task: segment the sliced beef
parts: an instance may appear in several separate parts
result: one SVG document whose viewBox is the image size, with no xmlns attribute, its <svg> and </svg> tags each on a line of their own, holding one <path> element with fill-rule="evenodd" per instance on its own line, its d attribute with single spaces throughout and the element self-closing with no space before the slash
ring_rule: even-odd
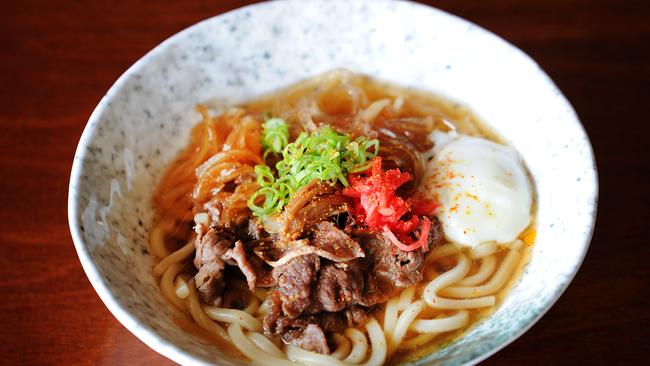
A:
<svg viewBox="0 0 650 366">
<path fill-rule="evenodd" d="M 236 234 L 227 229 L 210 228 L 203 236 L 200 229 L 195 243 L 196 251 L 194 264 L 198 271 L 195 277 L 196 288 L 201 299 L 205 302 L 211 304 L 218 304 L 221 300 L 220 296 L 224 288 L 224 279 L 223 271 L 226 264 L 238 267 L 245 277 L 249 288 L 251 292 L 256 286 L 269 287 L 273 286 L 276 282 L 271 273 L 271 269 L 255 256 L 247 254 L 245 247 L 241 240 L 237 240 Z"/>
<path fill-rule="evenodd" d="M 314 348 L 314 339 L 324 340 L 314 329 L 307 333 L 308 325 L 318 325 L 323 332 L 340 332 L 348 327 L 366 323 L 366 309 L 357 305 L 370 306 L 386 300 L 387 296 L 380 291 L 362 258 L 356 259 L 339 268 L 336 263 L 327 261 L 319 267 L 319 257 L 313 254 L 297 257 L 282 267 L 278 279 L 278 286 L 270 292 L 266 302 L 268 313 L 264 320 L 264 331 L 270 335 L 281 335 L 286 342 L 311 350 L 322 352 L 329 350 L 323 347 Z M 319 341 L 315 344 L 325 344 Z M 305 334 L 310 334 L 309 338 Z"/>
<path fill-rule="evenodd" d="M 422 279 L 422 275 L 421 270 L 424 263 L 424 253 L 420 249 L 409 252 L 402 251 L 390 242 L 382 233 L 372 232 L 365 236 L 362 241 L 366 254 L 373 264 L 373 272 L 377 278 L 383 290 L 392 294 L 396 287 L 403 288 L 411 286 Z"/>
<path fill-rule="evenodd" d="M 330 351 L 327 340 L 322 328 L 316 324 L 309 324 L 303 329 L 296 329 L 290 330 L 283 334 L 282 339 L 285 343 L 292 344 L 306 350 L 329 355 Z"/>
<path fill-rule="evenodd" d="M 361 307 L 351 306 L 345 310 L 338 312 L 322 312 L 315 314 L 304 314 L 297 318 L 292 318 L 281 314 L 281 311 L 276 313 L 277 317 L 266 316 L 265 320 L 264 329 L 267 334 L 272 335 L 281 335 L 292 329 L 299 329 L 304 328 L 310 324 L 317 324 L 326 332 L 343 332 L 346 328 L 365 324 L 367 317 L 365 312 Z M 280 309 L 279 305 L 276 309 Z M 265 322 L 268 318 L 268 323 Z"/>
<path fill-rule="evenodd" d="M 314 254 L 300 256 L 295 258 L 285 265 L 281 267 L 281 270 L 277 271 L 277 287 L 282 305 L 282 309 L 285 314 L 293 318 L 297 317 L 310 305 L 311 289 L 313 283 L 320 266 L 319 257 Z"/>
<path fill-rule="evenodd" d="M 228 250 L 222 257 L 226 261 L 230 260 L 234 260 L 236 265 L 237 265 L 246 278 L 247 283 L 250 290 L 253 291 L 256 286 L 257 277 L 254 266 L 252 266 L 246 255 L 243 244 L 239 239 L 235 244 L 234 248 Z"/>
<path fill-rule="evenodd" d="M 302 318 L 304 322 L 319 324 L 324 331 L 329 332 L 343 332 L 347 328 L 355 325 L 354 323 L 350 323 L 346 314 L 346 312 L 323 312 L 313 315 L 307 315 Z"/>
<path fill-rule="evenodd" d="M 366 253 L 367 257 L 373 264 L 373 271 L 379 282 L 383 291 L 392 292 L 396 287 L 401 288 L 406 288 L 422 280 L 422 269 L 426 254 L 421 248 L 410 252 L 402 251 L 390 242 L 382 233 L 376 232 L 367 232 L 365 233 L 358 233 L 360 241 Z M 431 227 L 427 244 L 431 250 L 443 241 L 442 231 L 439 222 L 435 219 L 431 219 Z"/>
<path fill-rule="evenodd" d="M 441 225 L 437 218 L 431 216 L 430 219 L 431 225 L 428 238 L 428 244 L 430 250 L 431 250 L 444 243 L 445 241 L 444 237 L 444 233 Z"/>
<path fill-rule="evenodd" d="M 337 312 L 342 310 L 351 302 L 362 297 L 364 284 L 363 274 L 355 268 L 349 266 L 345 269 L 336 267 L 334 264 L 327 264 L 320 269 L 316 291 L 315 302 L 318 306 L 315 308 L 319 311 Z"/>
<path fill-rule="evenodd" d="M 195 277 L 195 284 L 199 297 L 206 303 L 215 305 L 219 305 L 221 300 L 221 296 L 224 286 L 223 272 L 224 264 L 222 257 L 228 250 L 234 239 L 234 237 L 229 232 L 221 230 L 210 229 L 205 235 L 198 236 L 195 242 L 196 252 L 194 263 L 198 271 Z"/>
<path fill-rule="evenodd" d="M 357 241 L 353 240 L 348 234 L 338 228 L 332 223 L 328 221 L 322 221 L 315 225 L 311 235 L 311 244 L 319 249 L 323 252 L 328 254 L 323 256 L 331 260 L 339 262 L 348 261 L 357 258 L 365 257 L 365 253 Z"/>
<path fill-rule="evenodd" d="M 424 173 L 424 166 L 421 155 L 417 151 L 416 147 L 407 140 L 400 136 L 390 136 L 380 131 L 379 139 L 381 146 L 379 154 L 382 158 L 383 168 L 385 170 L 398 168 L 401 172 L 409 172 L 414 179 L 406 183 L 399 187 L 398 192 L 400 195 L 409 196 L 416 192 L 420 184 L 420 180 Z"/>
<path fill-rule="evenodd" d="M 266 264 L 263 260 L 256 256 L 253 255 L 249 257 L 249 263 L 253 266 L 257 279 L 255 285 L 258 287 L 262 287 L 266 288 L 275 286 L 277 283 L 275 278 L 273 277 L 272 268 Z"/>
<path fill-rule="evenodd" d="M 272 244 L 258 247 L 253 250 L 255 254 L 266 262 L 270 266 L 274 268 L 276 275 L 282 272 L 287 264 L 299 257 L 316 253 L 316 248 L 310 245 L 307 239 L 302 239 L 278 245 L 278 241 Z"/>
<path fill-rule="evenodd" d="M 356 260 L 343 267 L 338 267 L 334 264 L 326 264 L 321 269 L 316 286 L 311 312 L 327 311 L 334 312 L 340 311 L 351 305 L 360 305 L 369 307 L 387 300 L 388 295 L 380 290 L 365 261 L 360 260 Z"/>
<path fill-rule="evenodd" d="M 374 233 L 370 235 L 365 243 L 366 250 L 369 256 L 372 256 L 374 265 L 374 272 L 383 289 L 391 292 L 395 287 L 404 288 L 408 287 L 422 280 L 422 267 L 424 263 L 424 252 L 420 249 L 409 252 L 402 251 L 391 243 L 382 233 Z"/>
<path fill-rule="evenodd" d="M 194 262 L 199 270 L 196 276 L 196 284 L 203 302 L 215 304 L 221 301 L 224 288 L 224 268 L 226 264 L 238 267 L 244 275 L 251 290 L 255 287 L 272 287 L 266 300 L 267 314 L 263 322 L 265 334 L 280 336 L 286 342 L 310 351 L 330 353 L 326 334 L 343 331 L 347 327 L 366 323 L 368 310 L 376 304 L 384 302 L 400 288 L 411 286 L 422 279 L 422 269 L 427 252 L 420 250 L 409 252 L 401 251 L 380 233 L 360 228 L 348 214 L 337 212 L 347 204 L 337 198 L 328 203 L 332 196 L 327 187 L 315 186 L 311 197 L 302 197 L 303 203 L 292 208 L 293 221 L 288 226 L 297 237 L 289 238 L 284 233 L 269 234 L 263 231 L 256 219 L 251 219 L 232 229 L 211 229 L 203 236 L 200 231 L 196 244 L 197 252 Z M 427 245 L 432 248 L 443 240 L 439 223 L 433 219 Z M 224 297 L 223 301 L 231 305 L 238 304 L 238 297 L 233 294 Z M 312 209 L 319 212 L 318 221 L 309 221 Z M 335 205 L 334 210 L 323 208 L 326 203 Z M 336 223 L 332 222 L 331 213 L 335 214 Z"/>
<path fill-rule="evenodd" d="M 268 261 L 277 261 L 282 258 L 287 249 L 285 245 L 280 245 L 281 241 L 274 238 L 266 238 L 247 243 L 247 247 L 257 256 L 261 259 Z"/>
<path fill-rule="evenodd" d="M 345 310 L 345 314 L 348 322 L 349 327 L 355 326 L 362 325 L 366 323 L 368 318 L 366 311 L 364 308 L 357 306 L 350 306 Z"/>
<path fill-rule="evenodd" d="M 235 227 L 234 231 L 238 239 L 242 240 L 242 242 L 247 244 L 252 241 L 260 240 L 263 236 L 262 232 L 262 228 L 259 222 L 256 218 L 251 218 L 244 221 L 239 225 Z"/>
<path fill-rule="evenodd" d="M 232 233 L 226 230 L 222 230 L 211 228 L 204 236 L 197 236 L 195 243 L 196 252 L 194 262 L 195 267 L 200 270 L 203 265 L 217 260 L 221 261 L 221 258 L 231 246 L 237 238 Z"/>
<path fill-rule="evenodd" d="M 322 353 L 329 353 L 329 347 L 321 347 L 328 342 L 325 334 L 334 332 L 338 333 L 343 332 L 346 328 L 362 326 L 367 320 L 366 312 L 360 307 L 352 306 L 344 311 L 338 312 L 322 312 L 317 314 L 305 315 L 292 319 L 286 316 L 280 315 L 270 324 L 265 323 L 265 332 L 270 335 L 280 335 L 284 342 L 298 346 L 305 349 Z M 320 346 L 315 348 L 315 344 Z"/>
<path fill-rule="evenodd" d="M 203 265 L 195 276 L 195 284 L 199 297 L 203 302 L 217 306 L 219 306 L 221 302 L 221 295 L 225 286 L 223 274 L 224 265 L 222 261 L 216 261 Z"/>
<path fill-rule="evenodd" d="M 269 292 L 266 300 L 265 301 L 267 313 L 263 320 L 263 324 L 264 332 L 269 335 L 275 335 L 282 334 L 288 323 L 284 325 L 280 318 L 285 318 L 292 321 L 282 314 L 282 302 L 280 298 L 280 293 L 275 289 Z"/>
</svg>

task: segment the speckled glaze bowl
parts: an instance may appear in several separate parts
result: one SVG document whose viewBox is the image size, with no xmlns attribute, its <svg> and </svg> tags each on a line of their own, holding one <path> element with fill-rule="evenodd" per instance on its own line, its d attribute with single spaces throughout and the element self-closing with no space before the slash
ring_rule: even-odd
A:
<svg viewBox="0 0 650 366">
<path fill-rule="evenodd" d="M 171 307 L 163 298 L 151 270 L 154 261 L 147 248 L 147 238 L 153 215 L 150 196 L 165 167 L 186 142 L 191 126 L 200 120 L 193 108 L 199 102 L 231 103 L 241 101 L 340 66 L 398 84 L 439 93 L 469 106 L 519 150 L 532 173 L 538 196 L 537 239 L 529 265 L 499 310 L 450 345 L 411 364 L 472 365 L 497 351 L 525 332 L 552 306 L 574 277 L 587 250 L 595 220 L 597 193 L 597 176 L 590 143 L 572 107 L 546 74 L 524 53 L 493 34 L 455 16 L 416 3 L 368 0 L 364 1 L 280 1 L 250 6 L 203 21 L 181 32 L 159 45 L 124 73 L 103 98 L 88 121 L 74 158 L 69 191 L 69 221 L 74 243 L 84 269 L 95 290 L 118 320 L 151 348 L 180 364 L 210 364 L 233 365 L 245 362 L 226 358 L 218 348 L 179 328 L 172 319 Z"/>
</svg>

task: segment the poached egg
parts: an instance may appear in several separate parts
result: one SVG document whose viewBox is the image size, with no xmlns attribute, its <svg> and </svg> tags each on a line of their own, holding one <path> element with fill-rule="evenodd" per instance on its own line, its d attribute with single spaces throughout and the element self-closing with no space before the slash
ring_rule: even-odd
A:
<svg viewBox="0 0 650 366">
<path fill-rule="evenodd" d="M 428 162 L 425 188 L 441 206 L 437 209 L 436 214 L 443 227 L 445 237 L 452 242 L 469 247 L 474 247 L 485 242 L 509 243 L 516 239 L 521 232 L 531 223 L 532 187 L 518 153 L 513 148 L 481 138 L 452 133 L 434 132 L 432 138 L 435 144 L 432 159 Z"/>
</svg>

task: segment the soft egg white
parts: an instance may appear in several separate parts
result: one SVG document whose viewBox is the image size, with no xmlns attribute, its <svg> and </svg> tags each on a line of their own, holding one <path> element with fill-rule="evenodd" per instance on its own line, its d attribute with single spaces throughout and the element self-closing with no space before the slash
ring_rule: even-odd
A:
<svg viewBox="0 0 650 366">
<path fill-rule="evenodd" d="M 427 167 L 428 176 L 425 180 L 425 190 L 433 194 L 433 198 L 441 205 L 436 212 L 448 240 L 464 246 L 473 247 L 485 242 L 510 243 L 529 225 L 531 219 L 532 187 L 518 153 L 513 148 L 495 143 L 486 139 L 451 133 L 434 132 L 432 138 L 435 144 L 434 154 Z"/>
</svg>

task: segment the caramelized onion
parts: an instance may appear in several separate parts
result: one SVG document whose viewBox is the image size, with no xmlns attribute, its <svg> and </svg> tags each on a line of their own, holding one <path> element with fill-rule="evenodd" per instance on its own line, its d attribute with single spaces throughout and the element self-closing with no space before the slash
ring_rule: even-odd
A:
<svg viewBox="0 0 650 366">
<path fill-rule="evenodd" d="M 382 130 L 380 136 L 380 150 L 379 154 L 382 158 L 385 169 L 400 169 L 400 171 L 410 173 L 414 179 L 400 187 L 399 191 L 402 195 L 409 196 L 416 192 L 424 172 L 424 164 L 420 154 L 413 145 L 396 135 L 391 136 Z"/>
<path fill-rule="evenodd" d="M 348 212 L 348 199 L 340 194 L 331 194 L 316 197 L 312 199 L 304 206 L 290 219 L 285 217 L 283 234 L 289 238 L 298 238 L 303 231 L 324 220 L 330 217 L 341 213 Z"/>
</svg>

